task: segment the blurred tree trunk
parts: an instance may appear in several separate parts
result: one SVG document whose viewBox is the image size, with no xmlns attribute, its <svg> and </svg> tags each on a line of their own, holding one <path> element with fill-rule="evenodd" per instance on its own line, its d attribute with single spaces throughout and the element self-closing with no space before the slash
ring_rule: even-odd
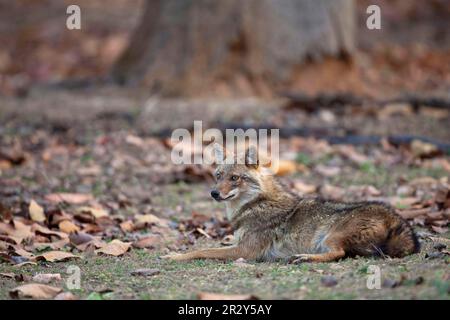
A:
<svg viewBox="0 0 450 320">
<path fill-rule="evenodd" d="M 124 84 L 143 83 L 155 91 L 171 94 L 189 94 L 219 89 L 258 93 L 271 91 L 288 83 L 296 69 L 307 59 L 317 60 L 325 56 L 335 56 L 351 53 L 354 47 L 355 10 L 353 0 L 156 0 L 147 0 L 142 19 L 131 40 L 130 44 L 113 68 L 112 75 L 115 80 Z"/>
</svg>

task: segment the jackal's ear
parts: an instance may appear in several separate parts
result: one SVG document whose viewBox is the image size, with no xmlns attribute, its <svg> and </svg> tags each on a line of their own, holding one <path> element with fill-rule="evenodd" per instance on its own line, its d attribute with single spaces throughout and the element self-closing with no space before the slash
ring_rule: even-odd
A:
<svg viewBox="0 0 450 320">
<path fill-rule="evenodd" d="M 257 168 L 259 164 L 258 153 L 257 148 L 254 146 L 248 146 L 250 147 L 246 150 L 245 157 L 245 164 L 248 168 L 249 167 Z"/>
<path fill-rule="evenodd" d="M 224 161 L 224 154 L 225 154 L 223 146 L 218 143 L 214 143 L 213 148 L 215 160 L 216 165 L 217 164 L 222 164 Z"/>
</svg>

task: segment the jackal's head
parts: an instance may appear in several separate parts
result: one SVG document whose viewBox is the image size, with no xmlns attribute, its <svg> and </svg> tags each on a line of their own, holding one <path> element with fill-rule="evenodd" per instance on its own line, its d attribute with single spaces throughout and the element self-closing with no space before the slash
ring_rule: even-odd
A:
<svg viewBox="0 0 450 320">
<path fill-rule="evenodd" d="M 257 148 L 250 146 L 245 152 L 244 156 L 230 156 L 225 157 L 225 151 L 221 145 L 215 145 L 214 150 L 217 166 L 215 172 L 216 183 L 211 192 L 211 196 L 217 201 L 233 201 L 238 200 L 249 201 L 257 197 L 262 191 L 262 183 L 263 175 L 259 167 L 258 155 Z"/>
</svg>

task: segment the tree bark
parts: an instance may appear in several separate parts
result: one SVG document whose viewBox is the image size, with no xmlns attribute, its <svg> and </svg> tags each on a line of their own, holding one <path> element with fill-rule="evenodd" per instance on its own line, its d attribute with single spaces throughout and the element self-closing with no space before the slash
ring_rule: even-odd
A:
<svg viewBox="0 0 450 320">
<path fill-rule="evenodd" d="M 142 19 L 133 36 L 129 46 L 113 68 L 112 75 L 115 80 L 125 84 L 143 83 L 154 91 L 170 94 L 191 94 L 210 91 L 225 91 L 243 93 L 266 93 L 285 88 L 298 68 L 307 59 L 317 60 L 325 56 L 337 56 L 351 53 L 354 48 L 355 11 L 353 0 L 180 0 L 147 0 Z"/>
</svg>

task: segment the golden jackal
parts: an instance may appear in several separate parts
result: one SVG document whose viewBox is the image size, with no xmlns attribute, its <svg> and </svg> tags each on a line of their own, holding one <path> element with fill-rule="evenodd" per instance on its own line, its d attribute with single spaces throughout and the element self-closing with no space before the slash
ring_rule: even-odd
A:
<svg viewBox="0 0 450 320">
<path fill-rule="evenodd" d="M 219 164 L 215 172 L 217 183 L 211 194 L 214 199 L 226 203 L 228 217 L 235 231 L 235 244 L 229 247 L 206 249 L 180 254 L 173 254 L 162 257 L 179 261 L 204 258 L 215 259 L 235 259 L 242 258 L 250 260 L 269 261 L 280 259 L 290 260 L 294 262 L 324 262 L 336 260 L 348 256 L 360 256 L 383 255 L 394 257 L 402 257 L 419 251 L 419 243 L 411 227 L 386 204 L 375 202 L 366 202 L 344 203 L 319 199 L 301 198 L 285 189 L 272 175 L 263 174 L 258 163 L 257 151 L 253 146 L 246 150 L 244 164 Z M 216 149 L 216 158 L 223 158 L 224 149 Z"/>
</svg>

